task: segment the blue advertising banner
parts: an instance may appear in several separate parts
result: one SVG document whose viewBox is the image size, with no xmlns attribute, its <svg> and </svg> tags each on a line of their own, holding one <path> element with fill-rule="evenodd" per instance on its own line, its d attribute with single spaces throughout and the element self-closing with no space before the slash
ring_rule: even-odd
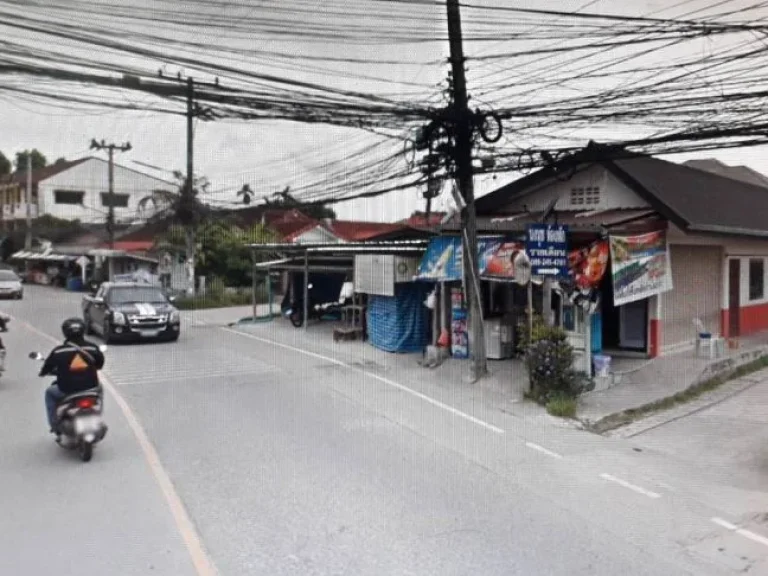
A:
<svg viewBox="0 0 768 576">
<path fill-rule="evenodd" d="M 557 278 L 565 278 L 569 276 L 568 259 L 568 245 L 567 241 L 568 231 L 567 226 L 561 225 L 534 224 L 528 226 L 526 242 L 526 251 L 531 262 L 531 272 L 533 276 L 537 276 Z"/>
<path fill-rule="evenodd" d="M 432 239 L 420 264 L 417 276 L 417 280 L 432 281 L 462 281 L 462 267 L 463 248 L 460 236 L 440 236 Z M 478 266 L 480 274 L 483 274 L 492 258 L 503 244 L 503 237 L 480 237 L 478 241 Z"/>
</svg>

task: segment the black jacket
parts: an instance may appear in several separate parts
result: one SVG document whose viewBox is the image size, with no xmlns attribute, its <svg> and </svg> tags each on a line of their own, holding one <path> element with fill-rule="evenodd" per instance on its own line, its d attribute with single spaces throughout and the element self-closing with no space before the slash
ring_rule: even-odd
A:
<svg viewBox="0 0 768 576">
<path fill-rule="evenodd" d="M 78 343 L 66 341 L 52 350 L 41 369 L 40 376 L 55 376 L 57 380 L 56 384 L 61 391 L 66 394 L 71 394 L 99 387 L 98 370 L 104 367 L 105 359 L 103 353 L 99 350 L 98 346 L 90 342 L 84 340 Z"/>
</svg>

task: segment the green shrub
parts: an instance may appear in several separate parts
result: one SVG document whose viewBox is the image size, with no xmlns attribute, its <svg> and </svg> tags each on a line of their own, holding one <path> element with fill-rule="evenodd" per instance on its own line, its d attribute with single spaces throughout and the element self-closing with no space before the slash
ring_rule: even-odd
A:
<svg viewBox="0 0 768 576">
<path fill-rule="evenodd" d="M 574 353 L 572 346 L 568 343 L 566 333 L 562 328 L 543 325 L 534 323 L 533 343 L 527 346 L 525 350 L 525 364 L 528 371 L 530 382 L 530 397 L 540 403 L 545 404 L 555 397 L 566 396 L 570 398 L 574 398 L 583 393 L 594 389 L 595 383 L 588 375 L 573 369 Z"/>
<path fill-rule="evenodd" d="M 207 280 L 206 290 L 206 294 L 214 298 L 220 298 L 224 295 L 225 291 L 225 283 L 221 278 L 214 276 Z"/>
<path fill-rule="evenodd" d="M 550 415 L 563 418 L 575 418 L 576 415 L 577 403 L 576 399 L 568 395 L 559 393 L 552 396 L 552 397 L 546 404 L 547 411 Z"/>
<path fill-rule="evenodd" d="M 556 340 L 561 338 L 565 339 L 565 333 L 560 327 L 548 326 L 541 315 L 534 314 L 532 325 L 532 340 L 530 337 L 529 321 L 527 316 L 517 324 L 517 350 L 519 354 L 524 356 L 527 352 L 530 344 L 543 340 Z"/>
</svg>

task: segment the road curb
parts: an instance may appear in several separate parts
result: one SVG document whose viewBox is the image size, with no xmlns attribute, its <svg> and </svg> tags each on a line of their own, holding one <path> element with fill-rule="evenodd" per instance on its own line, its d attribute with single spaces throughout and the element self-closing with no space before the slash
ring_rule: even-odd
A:
<svg viewBox="0 0 768 576">
<path fill-rule="evenodd" d="M 598 434 L 626 438 L 630 438 L 720 403 L 762 382 L 763 379 L 749 377 L 753 373 L 768 369 L 768 345 L 734 358 L 730 358 L 711 365 L 687 388 L 649 402 L 604 416 L 594 421 L 587 419 L 579 419 L 586 430 Z M 686 397 L 697 394 L 702 395 L 690 399 Z"/>
</svg>

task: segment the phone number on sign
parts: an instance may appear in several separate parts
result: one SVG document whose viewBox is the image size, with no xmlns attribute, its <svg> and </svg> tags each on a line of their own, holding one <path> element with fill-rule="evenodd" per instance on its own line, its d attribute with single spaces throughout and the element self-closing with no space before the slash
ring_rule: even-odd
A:
<svg viewBox="0 0 768 576">
<path fill-rule="evenodd" d="M 567 266 L 567 260 L 565 260 L 554 258 L 534 258 L 530 260 L 533 267 L 557 267 L 561 268 Z"/>
</svg>

